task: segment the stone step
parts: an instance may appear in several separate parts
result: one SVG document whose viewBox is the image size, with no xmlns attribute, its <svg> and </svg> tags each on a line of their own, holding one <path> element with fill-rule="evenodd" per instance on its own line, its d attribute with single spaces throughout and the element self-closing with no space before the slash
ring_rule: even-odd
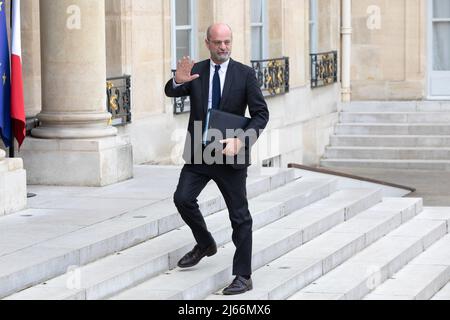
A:
<svg viewBox="0 0 450 320">
<path fill-rule="evenodd" d="M 58 299 L 62 298 L 67 299 L 81 298 L 86 299 L 101 299 L 116 293 L 175 267 L 178 260 L 195 245 L 190 229 L 186 226 L 170 232 L 129 249 L 77 269 L 82 281 L 82 286 L 77 290 L 67 289 L 67 283 L 72 274 L 68 273 L 54 279 L 47 281 L 45 285 L 41 285 L 22 291 L 10 297 L 13 299 L 20 299 L 24 297 L 40 299 L 41 297 Z M 301 178 L 297 181 L 292 182 L 276 190 L 249 200 L 250 209 L 255 212 L 254 221 L 255 229 L 260 228 L 300 208 L 330 195 L 335 189 L 335 180 L 319 178 Z M 228 211 L 224 210 L 207 217 L 206 220 L 219 246 L 227 243 L 231 237 L 231 228 L 228 217 Z M 372 197 L 363 197 L 363 201 L 369 206 L 381 196 L 372 192 Z M 281 191 L 284 195 L 284 200 L 276 200 Z M 50 287 L 52 294 L 48 294 Z"/>
<path fill-rule="evenodd" d="M 434 123 L 441 123 L 445 124 L 450 122 L 450 112 L 341 112 L 340 115 L 340 122 L 343 123 L 407 123 L 411 124 Z"/>
<path fill-rule="evenodd" d="M 417 258 L 415 259 L 392 277 L 364 298 L 364 300 L 429 300 L 450 281 L 450 264 L 448 255 L 450 244 L 450 236 L 446 236 Z M 438 255 L 442 255 L 448 261 L 445 261 Z M 439 258 L 441 262 L 436 262 Z"/>
<path fill-rule="evenodd" d="M 449 283 L 437 293 L 431 300 L 450 300 L 450 283 Z"/>
<path fill-rule="evenodd" d="M 351 103 L 342 103 L 342 110 L 345 112 L 450 112 L 450 101 L 352 101 Z"/>
<path fill-rule="evenodd" d="M 370 146 L 375 147 L 442 147 L 450 148 L 450 136 L 434 136 L 412 135 L 333 135 L 331 138 L 331 146 L 342 147 L 354 147 L 361 146 L 366 147 Z"/>
<path fill-rule="evenodd" d="M 360 202 L 362 194 L 368 192 L 363 190 L 350 190 L 337 193 L 328 198 L 301 209 L 253 233 L 253 258 L 252 262 L 254 271 L 266 264 L 309 241 L 344 221 L 353 217 L 367 208 L 368 203 Z M 218 254 L 205 261 L 201 265 L 189 270 L 176 269 L 145 282 L 112 298 L 122 300 L 135 299 L 203 299 L 213 292 L 223 287 L 232 280 L 232 262 L 235 249 L 234 244 L 230 243 L 219 249 Z M 374 200 L 380 195 L 376 192 L 369 197 L 375 196 Z"/>
<path fill-rule="evenodd" d="M 4 297 L 38 284 L 66 273 L 70 266 L 82 266 L 112 254 L 131 247 L 181 227 L 184 223 L 178 213 L 171 198 L 165 200 L 105 221 L 88 226 L 67 234 L 50 239 L 0 257 L 0 298 Z M 297 173 L 293 170 L 284 170 L 269 170 L 264 174 L 248 183 L 248 193 L 250 198 L 281 187 L 297 178 Z M 217 189 L 210 188 L 198 198 L 203 215 L 208 216 L 226 208 L 224 201 Z"/>
<path fill-rule="evenodd" d="M 327 299 L 342 300 L 360 300 L 406 265 L 412 260 L 448 233 L 447 220 L 439 220 L 427 218 L 427 214 L 419 215 L 357 254 L 332 271 L 318 279 L 288 299 L 293 300 Z"/>
<path fill-rule="evenodd" d="M 390 279 L 374 292 L 366 296 L 363 300 L 430 300 L 436 292 L 449 282 L 450 278 L 450 267 L 437 265 L 424 265 L 412 264 L 405 267 Z"/>
<path fill-rule="evenodd" d="M 309 242 L 265 266 L 257 270 L 253 275 L 253 280 L 255 284 L 255 289 L 237 297 L 227 297 L 217 293 L 207 298 L 211 300 L 231 300 L 235 299 L 252 300 L 278 300 L 285 299 L 316 280 L 380 238 L 412 218 L 422 210 L 422 200 L 410 198 L 384 198 L 383 202 L 374 206 L 350 220 L 341 224 Z"/>
<path fill-rule="evenodd" d="M 419 124 L 410 124 L 394 123 L 390 124 L 374 123 L 356 124 L 340 123 L 335 126 L 335 134 L 338 135 L 405 135 L 450 135 L 450 124 L 435 123 Z"/>
<path fill-rule="evenodd" d="M 450 281 L 450 235 L 446 235 L 413 260 L 390 279 L 378 287 L 363 299 L 365 300 L 429 300 Z M 450 222 L 450 208 L 424 208 L 421 218 L 441 220 Z"/>
<path fill-rule="evenodd" d="M 450 148 L 420 148 L 388 147 L 327 147 L 324 155 L 324 159 L 381 159 L 404 160 L 450 160 Z"/>
<path fill-rule="evenodd" d="M 320 161 L 321 167 L 332 168 L 374 168 L 397 169 L 412 169 L 417 170 L 440 171 L 450 171 L 450 161 L 446 160 L 401 160 L 379 159 L 324 159 Z"/>
</svg>

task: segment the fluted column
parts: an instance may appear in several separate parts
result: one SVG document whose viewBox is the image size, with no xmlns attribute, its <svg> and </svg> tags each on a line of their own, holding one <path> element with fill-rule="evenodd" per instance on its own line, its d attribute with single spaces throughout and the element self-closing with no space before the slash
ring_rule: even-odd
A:
<svg viewBox="0 0 450 320">
<path fill-rule="evenodd" d="M 40 0 L 40 7 L 42 86 L 42 111 L 38 116 L 43 126 L 32 131 L 32 135 L 37 138 L 52 139 L 56 138 L 63 139 L 98 138 L 117 135 L 117 130 L 113 127 L 107 125 L 111 115 L 106 112 L 106 91 L 105 87 L 106 77 L 105 20 L 105 0 Z"/>
</svg>

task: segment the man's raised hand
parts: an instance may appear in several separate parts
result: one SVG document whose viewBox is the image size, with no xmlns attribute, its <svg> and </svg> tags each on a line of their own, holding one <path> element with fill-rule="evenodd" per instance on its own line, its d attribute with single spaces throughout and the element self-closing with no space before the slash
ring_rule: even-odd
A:
<svg viewBox="0 0 450 320">
<path fill-rule="evenodd" d="M 191 75 L 191 72 L 195 62 L 190 59 L 190 57 L 183 57 L 182 59 L 178 61 L 177 66 L 176 74 L 175 77 L 175 81 L 177 84 L 181 84 L 189 82 L 199 78 L 199 74 L 195 74 Z"/>
</svg>

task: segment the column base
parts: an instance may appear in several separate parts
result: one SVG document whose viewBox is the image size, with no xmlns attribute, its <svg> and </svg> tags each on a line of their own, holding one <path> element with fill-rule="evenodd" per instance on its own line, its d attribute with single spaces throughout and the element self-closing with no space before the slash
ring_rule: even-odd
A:
<svg viewBox="0 0 450 320">
<path fill-rule="evenodd" d="M 27 138 L 20 151 L 20 155 L 23 159 L 27 174 L 28 184 L 41 185 L 80 186 L 99 187 L 113 184 L 133 178 L 133 163 L 132 146 L 128 136 L 116 136 L 107 138 L 74 140 L 66 139 L 47 139 Z"/>
<path fill-rule="evenodd" d="M 23 161 L 19 158 L 12 159 L 4 159 L 0 160 L 0 216 L 10 214 L 25 209 L 27 202 L 27 195 L 26 172 L 23 168 Z"/>
</svg>

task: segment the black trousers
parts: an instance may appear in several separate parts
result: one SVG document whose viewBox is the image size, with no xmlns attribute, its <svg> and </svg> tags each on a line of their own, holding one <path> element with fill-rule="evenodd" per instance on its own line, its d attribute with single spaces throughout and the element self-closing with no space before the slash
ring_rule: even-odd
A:
<svg viewBox="0 0 450 320">
<path fill-rule="evenodd" d="M 214 243 L 214 239 L 208 230 L 203 216 L 199 209 L 197 198 L 210 180 L 213 180 L 217 185 L 223 196 L 227 206 L 233 230 L 232 239 L 236 249 L 233 261 L 233 275 L 251 275 L 252 271 L 251 263 L 252 255 L 252 227 L 253 221 L 250 213 L 248 209 L 248 204 L 246 187 L 247 173 L 247 169 L 243 169 L 237 170 L 228 165 L 215 164 L 211 165 L 203 164 L 188 164 L 183 167 L 174 197 L 174 202 L 182 218 L 191 229 L 194 237 L 197 243 L 201 248 L 205 248 Z"/>
</svg>

